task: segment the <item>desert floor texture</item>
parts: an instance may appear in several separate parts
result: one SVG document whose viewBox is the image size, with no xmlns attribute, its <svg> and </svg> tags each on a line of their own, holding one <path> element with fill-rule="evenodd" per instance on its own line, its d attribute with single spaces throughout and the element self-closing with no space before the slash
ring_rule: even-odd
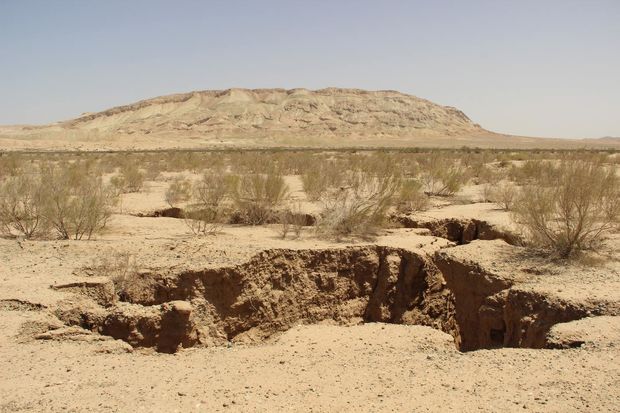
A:
<svg viewBox="0 0 620 413">
<path fill-rule="evenodd" d="M 36 241 L 0 238 L 0 411 L 179 411 L 310 411 L 479 412 L 515 411 L 553 412 L 620 411 L 620 235 L 612 234 L 595 263 L 553 263 L 512 244 L 509 216 L 492 204 L 436 202 L 433 207 L 373 240 L 326 241 L 316 237 L 309 227 L 296 239 L 281 239 L 273 225 L 251 227 L 226 224 L 217 236 L 192 237 L 182 219 L 152 216 L 168 207 L 163 200 L 165 184 L 150 181 L 148 191 L 124 195 L 123 210 L 112 217 L 104 232 L 91 241 Z M 109 279 L 100 274 L 103 263 L 128 254 L 145 282 L 134 295 L 119 301 Z M 458 197 L 476 199 L 476 186 L 464 187 Z M 300 193 L 300 183 L 289 177 L 294 195 Z"/>
</svg>

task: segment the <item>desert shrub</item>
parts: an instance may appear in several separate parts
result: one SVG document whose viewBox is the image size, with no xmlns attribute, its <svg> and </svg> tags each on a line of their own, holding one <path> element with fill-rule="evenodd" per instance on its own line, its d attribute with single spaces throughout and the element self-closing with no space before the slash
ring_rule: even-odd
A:
<svg viewBox="0 0 620 413">
<path fill-rule="evenodd" d="M 352 165 L 351 169 L 355 170 L 359 170 L 370 175 L 377 176 L 385 176 L 400 175 L 400 169 L 396 155 L 383 152 L 373 152 L 372 154 L 357 158 L 360 162 L 356 165 Z"/>
<path fill-rule="evenodd" d="M 306 223 L 306 217 L 301 208 L 300 204 L 298 204 L 292 209 L 287 209 L 280 212 L 279 217 L 279 233 L 282 239 L 286 238 L 289 232 L 293 232 L 295 238 L 299 238 L 301 234 L 302 230 Z"/>
<path fill-rule="evenodd" d="M 185 209 L 183 216 L 185 222 L 189 229 L 196 235 L 211 235 L 219 232 L 226 218 L 226 211 L 224 207 L 224 203 L 228 198 L 234 189 L 238 178 L 236 176 L 211 173 L 205 173 L 200 180 L 195 184 L 191 193 L 190 203 Z"/>
<path fill-rule="evenodd" d="M 541 160 L 535 159 L 526 161 L 520 166 L 512 165 L 508 175 L 511 180 L 521 185 L 551 180 L 558 175 L 558 170 L 555 162 L 547 160 Z"/>
<path fill-rule="evenodd" d="M 301 176 L 304 191 L 310 201 L 318 201 L 330 187 L 335 187 L 339 185 L 342 180 L 343 173 L 340 167 L 335 161 L 323 160 L 321 161 L 317 161 L 315 167 L 307 169 Z"/>
<path fill-rule="evenodd" d="M 234 201 L 247 223 L 254 225 L 259 225 L 267 222 L 275 213 L 275 209 L 281 205 L 288 198 L 289 189 L 281 175 L 273 174 L 253 174 L 241 176 L 237 184 L 234 193 Z"/>
<path fill-rule="evenodd" d="M 298 153 L 281 153 L 277 154 L 277 162 L 280 168 L 280 173 L 287 175 L 300 175 L 307 171 L 316 167 L 316 162 L 320 160 L 320 157 L 304 152 Z"/>
<path fill-rule="evenodd" d="M 107 255 L 92 265 L 90 269 L 95 275 L 107 277 L 111 279 L 114 285 L 116 295 L 121 301 L 132 302 L 143 302 L 149 299 L 149 293 L 152 282 L 148 275 L 139 273 L 135 256 L 127 252 L 114 252 L 116 253 Z"/>
<path fill-rule="evenodd" d="M 46 232 L 47 227 L 44 212 L 44 193 L 40 181 L 36 178 L 25 175 L 16 175 L 8 178 L 0 183 L 0 231 L 6 235 L 10 235 L 15 231 L 27 238 L 31 238 L 40 233 Z"/>
<path fill-rule="evenodd" d="M 519 191 L 516 185 L 509 182 L 503 182 L 496 185 L 490 190 L 490 200 L 495 203 L 503 209 L 507 211 L 511 210 L 513 206 L 514 202 L 517 197 Z"/>
<path fill-rule="evenodd" d="M 461 158 L 463 166 L 469 170 L 472 177 L 480 180 L 481 176 L 486 172 L 487 167 L 486 165 L 489 161 L 489 155 L 485 153 L 480 154 L 476 153 L 465 153 Z"/>
<path fill-rule="evenodd" d="M 192 186 L 191 182 L 187 179 L 180 176 L 176 176 L 170 184 L 165 194 L 165 200 L 171 207 L 176 207 L 179 203 L 188 201 L 191 196 Z"/>
<path fill-rule="evenodd" d="M 143 187 L 145 178 L 145 174 L 140 170 L 135 162 L 125 162 L 120 168 L 119 174 L 111 178 L 110 183 L 123 193 L 139 192 Z"/>
<path fill-rule="evenodd" d="M 271 153 L 259 152 L 239 152 L 230 154 L 230 165 L 232 172 L 243 175 L 246 174 L 261 174 L 278 173 L 279 169 L 275 155 Z"/>
<path fill-rule="evenodd" d="M 425 210 L 428 208 L 429 202 L 428 196 L 421 191 L 422 185 L 418 180 L 408 179 L 402 182 L 398 195 L 398 197 L 396 201 L 397 211 L 401 213 L 410 214 Z"/>
<path fill-rule="evenodd" d="M 515 220 L 523 229 L 532 244 L 541 247 L 550 249 L 562 257 L 566 258 L 583 249 L 596 247 L 605 233 L 618 225 L 620 214 L 620 185 L 614 169 L 603 164 L 577 160 L 565 160 L 559 166 L 554 174 L 544 176 L 534 185 L 527 186 L 515 200 L 514 213 Z"/>
<path fill-rule="evenodd" d="M 467 182 L 468 178 L 465 168 L 456 163 L 450 159 L 438 154 L 430 155 L 422 164 L 422 172 L 420 178 L 425 191 L 428 195 L 447 196 L 454 195 Z"/>
<path fill-rule="evenodd" d="M 183 212 L 183 218 L 185 223 L 194 235 L 214 235 L 221 231 L 223 225 L 221 212 L 220 208 L 215 207 L 205 208 L 198 208 L 195 204 L 192 205 Z"/>
<path fill-rule="evenodd" d="M 77 240 L 85 238 L 90 239 L 94 233 L 102 229 L 110 216 L 115 197 L 109 187 L 102 183 L 101 177 L 90 174 L 86 163 L 77 162 L 75 163 L 62 163 L 58 166 L 47 164 L 43 165 L 39 174 L 22 175 L 6 180 L 2 185 L 0 203 L 0 224 L 5 232 L 16 231 L 29 238 L 38 235 L 47 235 L 49 229 L 54 230 L 60 238 L 67 239 L 72 238 Z"/>
<path fill-rule="evenodd" d="M 358 172 L 349 172 L 342 186 L 330 189 L 329 193 L 323 199 L 323 208 L 317 229 L 320 234 L 339 238 L 352 235 L 367 236 L 373 235 L 386 221 L 388 211 L 393 204 L 394 198 L 400 187 L 400 179 L 394 175 L 378 177 Z"/>
<path fill-rule="evenodd" d="M 234 175 L 228 175 L 212 173 L 208 172 L 208 173 L 203 174 L 202 178 L 194 185 L 193 194 L 193 200 L 203 208 L 219 208 L 225 200 L 233 193 L 237 185 L 238 177 Z"/>
<path fill-rule="evenodd" d="M 292 214 L 287 210 L 280 212 L 278 221 L 279 221 L 280 228 L 279 226 L 279 232 L 282 239 L 285 239 L 287 235 L 291 229 Z"/>
<path fill-rule="evenodd" d="M 5 176 L 17 176 L 20 172 L 22 165 L 24 162 L 23 158 L 20 154 L 12 153 L 5 153 L 0 155 L 0 177 Z"/>
<path fill-rule="evenodd" d="M 110 187 L 103 184 L 101 177 L 82 174 L 81 179 L 77 179 L 75 171 L 50 167 L 46 167 L 42 172 L 41 182 L 43 189 L 44 214 L 49 224 L 58 234 L 60 238 L 80 240 L 84 238 L 91 239 L 92 235 L 104 228 L 112 212 L 112 207 L 116 201 L 114 192 Z"/>
</svg>

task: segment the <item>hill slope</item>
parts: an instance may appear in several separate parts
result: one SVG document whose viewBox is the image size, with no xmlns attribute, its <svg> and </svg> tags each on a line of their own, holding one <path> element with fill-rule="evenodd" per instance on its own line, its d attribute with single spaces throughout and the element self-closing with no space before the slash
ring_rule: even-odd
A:
<svg viewBox="0 0 620 413">
<path fill-rule="evenodd" d="M 96 128 L 103 132 L 126 133 L 177 133 L 183 135 L 216 135 L 222 137 L 245 135 L 262 136 L 272 135 L 309 136 L 367 136 L 380 134 L 389 135 L 453 135 L 481 131 L 463 113 L 454 108 L 441 106 L 419 98 L 391 91 L 371 92 L 360 90 L 330 88 L 314 91 L 303 89 L 262 89 L 258 90 L 232 89 L 221 91 L 205 91 L 159 97 L 93 114 L 88 114 L 62 125 L 72 128 L 92 129 Z"/>
<path fill-rule="evenodd" d="M 24 126 L 0 127 L 0 149 L 53 149 L 57 150 L 155 149 L 227 147 L 259 147 L 290 146 L 297 147 L 396 146 L 459 147 L 464 145 L 486 147 L 558 147 L 591 145 L 582 141 L 550 140 L 530 138 L 508 137 L 487 131 L 474 123 L 460 110 L 394 91 L 368 91 L 357 89 L 328 88 L 314 91 L 303 89 L 231 89 L 215 91 L 200 91 L 159 97 L 109 109 L 98 113 L 87 113 L 75 119 L 42 126 Z M 595 147 L 605 143 L 592 142 Z"/>
</svg>

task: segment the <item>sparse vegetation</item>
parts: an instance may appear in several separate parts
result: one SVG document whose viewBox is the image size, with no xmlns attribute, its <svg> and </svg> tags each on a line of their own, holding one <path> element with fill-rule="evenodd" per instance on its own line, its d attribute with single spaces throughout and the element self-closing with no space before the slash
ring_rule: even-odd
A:
<svg viewBox="0 0 620 413">
<path fill-rule="evenodd" d="M 273 174 L 252 174 L 243 176 L 239 179 L 234 192 L 234 200 L 243 217 L 244 221 L 252 225 L 258 225 L 266 223 L 275 213 L 276 209 L 283 204 L 289 193 L 289 189 L 281 175 Z"/>
<path fill-rule="evenodd" d="M 29 175 L 20 175 L 6 180 L 0 188 L 3 194 L 0 200 L 0 224 L 6 235 L 15 230 L 27 238 L 38 236 L 45 237 L 52 229 L 59 238 L 80 240 L 84 238 L 91 239 L 92 235 L 103 228 L 111 214 L 111 209 L 115 201 L 114 193 L 102 181 L 101 177 L 89 174 L 85 164 L 76 163 L 59 166 L 43 165 L 40 173 Z"/>
<path fill-rule="evenodd" d="M 428 196 L 427 196 L 421 191 L 422 186 L 420 182 L 416 180 L 409 179 L 402 182 L 402 183 L 397 201 L 397 211 L 400 213 L 411 214 L 422 211 L 428 208 L 429 202 Z"/>
<path fill-rule="evenodd" d="M 604 234 L 616 226 L 620 217 L 620 185 L 615 170 L 600 163 L 573 159 L 563 161 L 552 173 L 540 174 L 537 182 L 526 186 L 516 200 L 514 212 L 515 219 L 525 231 L 533 245 L 549 249 L 556 253 L 561 257 L 567 258 L 583 249 L 594 248 L 598 245 Z"/>
<path fill-rule="evenodd" d="M 129 302 L 143 301 L 141 298 L 145 297 L 146 292 L 151 283 L 148 276 L 139 273 L 135 255 L 122 251 L 105 256 L 93 264 L 91 268 L 95 275 L 109 277 L 114 284 L 116 297 L 120 300 Z"/>
<path fill-rule="evenodd" d="M 102 177 L 92 176 L 81 174 L 78 169 L 62 169 L 51 167 L 45 167 L 42 173 L 41 182 L 44 188 L 44 212 L 49 224 L 57 233 L 60 238 L 80 240 L 84 238 L 90 239 L 94 233 L 104 228 L 112 212 L 111 208 L 115 202 L 114 191 L 102 183 Z"/>
<path fill-rule="evenodd" d="M 279 233 L 282 239 L 285 239 L 290 231 L 292 231 L 294 235 L 295 239 L 299 238 L 301 234 L 302 230 L 306 223 L 306 217 L 302 210 L 300 205 L 297 203 L 293 209 L 288 209 L 281 211 L 278 218 L 279 224 Z"/>
<path fill-rule="evenodd" d="M 219 232 L 226 216 L 224 203 L 229 197 L 236 183 L 237 179 L 235 176 L 210 173 L 205 173 L 200 181 L 195 184 L 191 193 L 192 194 L 189 205 L 185 209 L 183 216 L 186 223 L 192 232 L 197 235 L 211 235 Z"/>
<path fill-rule="evenodd" d="M 506 211 L 512 210 L 515 198 L 518 196 L 519 189 L 513 184 L 508 182 L 503 182 L 493 187 L 490 191 L 489 199 L 498 205 Z"/>
<path fill-rule="evenodd" d="M 334 161 L 328 160 L 317 160 L 315 165 L 312 167 L 307 169 L 301 176 L 304 191 L 310 201 L 319 201 L 330 187 L 335 187 L 339 185 L 342 179 L 342 174 L 339 166 Z"/>
<path fill-rule="evenodd" d="M 422 184 L 426 193 L 430 195 L 443 196 L 450 196 L 456 194 L 467 181 L 467 174 L 465 169 L 457 163 L 451 162 L 450 160 L 435 154 L 425 161 L 422 168 L 421 179 Z"/>
<path fill-rule="evenodd" d="M 400 180 L 397 176 L 391 175 L 380 177 L 372 176 L 359 172 L 350 172 L 340 187 L 331 189 L 323 201 L 324 205 L 318 228 L 320 233 L 337 238 L 354 235 L 367 237 L 373 235 L 386 221 L 388 212 L 400 187 Z"/>
<path fill-rule="evenodd" d="M 142 190 L 146 174 L 151 179 L 166 181 L 175 173 L 165 194 L 165 201 L 172 207 L 183 206 L 183 216 L 191 231 L 200 234 L 217 233 L 223 224 L 231 222 L 255 225 L 278 222 L 286 238 L 299 234 L 304 223 L 295 221 L 305 213 L 294 213 L 286 208 L 289 191 L 283 175 L 299 175 L 308 201 L 323 206 L 317 229 L 321 235 L 341 237 L 352 235 L 370 236 L 386 225 L 388 213 L 410 214 L 424 210 L 429 204 L 429 196 L 453 196 L 468 181 L 480 186 L 481 200 L 495 202 L 503 209 L 512 211 L 519 222 L 528 223 L 522 205 L 541 203 L 555 206 L 544 209 L 530 209 L 545 216 L 545 223 L 553 231 L 525 229 L 534 245 L 553 249 L 552 244 L 563 245 L 561 255 L 570 255 L 577 250 L 594 246 L 610 226 L 610 220 L 600 228 L 605 210 L 610 212 L 612 195 L 590 201 L 586 212 L 599 218 L 584 218 L 585 224 L 575 224 L 581 235 L 575 235 L 572 222 L 561 235 L 557 224 L 564 219 L 571 222 L 578 213 L 563 212 L 559 219 L 553 209 L 584 209 L 579 206 L 556 206 L 566 202 L 567 195 L 559 195 L 569 162 L 563 152 L 539 151 L 435 150 L 356 152 L 349 151 L 311 152 L 275 152 L 182 152 L 115 154 L 9 154 L 0 155 L 0 227 L 3 234 L 31 238 L 56 238 L 87 239 L 104 227 L 111 214 L 111 207 L 121 199 L 121 193 Z M 618 158 L 614 153 L 571 152 L 571 159 L 601 167 L 610 173 Z M 585 197 L 580 190 L 571 192 L 581 198 Z M 598 183 L 589 189 L 595 194 Z M 598 174 L 586 181 L 598 180 Z M 543 203 L 549 197 L 557 200 Z"/>
<path fill-rule="evenodd" d="M 6 235 L 10 235 L 15 231 L 26 238 L 32 238 L 47 231 L 47 224 L 45 218 L 44 211 L 45 207 L 44 200 L 45 195 L 41 184 L 38 178 L 26 175 L 19 175 L 7 178 L 4 182 L 0 182 L 0 231 Z"/>
<path fill-rule="evenodd" d="M 124 193 L 140 192 L 144 184 L 145 175 L 134 162 L 128 161 L 122 164 L 120 168 L 119 174 L 113 177 L 110 182 L 114 186 Z"/>
<path fill-rule="evenodd" d="M 190 199 L 192 190 L 192 185 L 190 181 L 186 178 L 180 176 L 176 176 L 170 184 L 165 194 L 165 200 L 171 208 L 177 207 L 179 203 L 188 201 Z"/>
</svg>

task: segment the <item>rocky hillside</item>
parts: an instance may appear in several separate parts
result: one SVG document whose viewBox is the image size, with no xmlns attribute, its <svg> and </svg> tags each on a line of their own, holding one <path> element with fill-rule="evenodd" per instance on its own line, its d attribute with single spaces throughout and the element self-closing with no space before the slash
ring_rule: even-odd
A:
<svg viewBox="0 0 620 413">
<path fill-rule="evenodd" d="M 154 98 L 92 114 L 86 114 L 74 120 L 60 124 L 68 129 L 97 130 L 102 133 L 133 134 L 172 134 L 186 136 L 248 137 L 275 136 L 300 137 L 375 136 L 440 135 L 444 136 L 467 134 L 481 130 L 467 116 L 457 109 L 438 105 L 423 99 L 393 91 L 383 91 L 371 92 L 362 90 L 329 88 L 315 91 L 303 89 L 231 89 L 220 91 L 201 91 Z"/>
<path fill-rule="evenodd" d="M 394 91 L 368 91 L 357 89 L 328 88 L 314 91 L 303 89 L 231 89 L 216 91 L 200 91 L 154 98 L 96 113 L 86 113 L 75 119 L 42 126 L 24 126 L 0 127 L 0 149 L 43 149 L 68 150 L 205 148 L 220 147 L 271 147 L 275 146 L 312 147 L 339 147 L 356 146 L 379 147 L 404 147 L 408 146 L 445 147 L 477 146 L 482 147 L 556 147 L 615 146 L 606 142 L 539 139 L 500 135 L 485 130 L 473 122 L 460 110 Z"/>
</svg>

